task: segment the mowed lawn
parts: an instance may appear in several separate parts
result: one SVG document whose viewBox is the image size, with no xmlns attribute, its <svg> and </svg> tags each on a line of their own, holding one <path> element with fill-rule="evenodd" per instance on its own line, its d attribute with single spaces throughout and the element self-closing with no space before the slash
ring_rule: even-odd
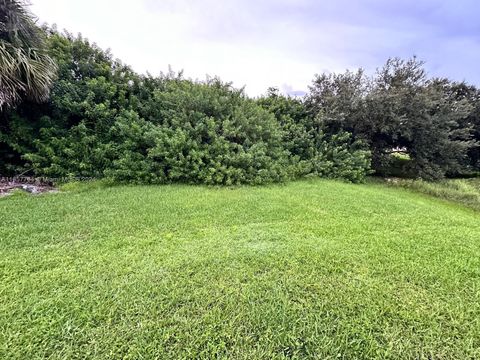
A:
<svg viewBox="0 0 480 360">
<path fill-rule="evenodd" d="M 381 184 L 355 185 L 323 180 L 310 180 L 263 187 L 215 188 L 193 186 L 127 186 L 104 188 L 91 187 L 41 196 L 14 196 L 0 200 L 0 359 L 34 359 L 38 358 L 193 359 L 229 358 L 234 359 L 315 358 L 319 359 L 388 358 L 463 359 L 480 357 L 480 213 L 452 203 Z"/>
</svg>

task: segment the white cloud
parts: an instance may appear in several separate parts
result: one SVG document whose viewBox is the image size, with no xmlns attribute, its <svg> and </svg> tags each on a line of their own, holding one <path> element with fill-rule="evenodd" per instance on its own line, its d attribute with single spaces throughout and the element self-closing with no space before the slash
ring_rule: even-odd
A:
<svg viewBox="0 0 480 360">
<path fill-rule="evenodd" d="M 116 0 L 33 0 L 32 10 L 42 22 L 53 23 L 74 33 L 79 32 L 103 48 L 110 48 L 114 55 L 140 72 L 158 73 L 167 71 L 170 64 L 174 70 L 184 70 L 186 76 L 202 80 L 207 75 L 218 75 L 225 81 L 232 81 L 237 88 L 246 85 L 247 94 L 259 95 L 272 85 L 289 92 L 306 90 L 315 74 L 326 71 L 335 72 L 363 67 L 371 72 L 390 56 L 423 55 L 431 69 L 445 69 L 452 72 L 443 75 L 466 78 L 469 74 L 472 81 L 480 81 L 474 61 L 461 57 L 462 51 L 476 61 L 480 52 L 478 41 L 447 38 L 459 28 L 443 29 L 444 23 L 458 24 L 460 7 L 456 6 L 450 19 L 444 5 L 440 15 L 430 10 L 438 8 L 432 0 L 407 0 L 405 5 L 377 0 L 338 0 L 334 3 L 326 0 L 202 0 Z M 453 56 L 445 56 L 453 49 L 458 52 Z M 468 44 L 469 49 L 462 49 L 460 44 Z"/>
<path fill-rule="evenodd" d="M 153 74 L 168 70 L 170 64 L 174 70 L 184 70 L 186 76 L 198 79 L 204 79 L 206 75 L 218 75 L 225 81 L 232 81 L 236 87 L 246 86 L 246 91 L 251 95 L 258 95 L 265 92 L 268 87 L 288 84 L 296 90 L 305 90 L 314 73 L 320 71 L 314 65 L 297 58 L 281 43 L 270 46 L 265 42 L 272 34 L 259 33 L 253 38 L 242 36 L 231 41 L 223 34 L 218 34 L 218 40 L 208 29 L 215 31 L 225 20 L 224 31 L 229 32 L 235 31 L 228 25 L 228 20 L 238 8 L 232 6 L 218 6 L 219 2 L 208 1 L 201 6 L 193 5 L 193 1 L 164 1 L 159 7 L 154 1 L 136 2 L 119 0 L 115 2 L 96 0 L 71 1 L 67 0 L 36 0 L 32 6 L 32 10 L 39 18 L 40 22 L 56 23 L 59 29 L 66 29 L 74 33 L 79 32 L 103 48 L 110 48 L 114 55 L 140 72 L 148 71 Z M 289 29 L 274 29 L 278 36 L 290 41 Z M 250 15 L 246 11 L 235 17 L 235 22 L 248 21 Z"/>
</svg>

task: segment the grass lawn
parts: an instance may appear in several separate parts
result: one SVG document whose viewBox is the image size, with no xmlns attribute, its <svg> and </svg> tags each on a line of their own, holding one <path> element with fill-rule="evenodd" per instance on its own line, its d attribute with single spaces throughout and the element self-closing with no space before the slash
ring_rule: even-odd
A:
<svg viewBox="0 0 480 360">
<path fill-rule="evenodd" d="M 410 189 L 416 192 L 422 193 L 447 200 L 459 203 L 477 210 L 480 210 L 480 178 L 473 178 L 471 179 L 448 179 L 436 182 L 430 182 L 419 180 L 397 179 L 387 182 L 389 185 L 402 187 Z M 383 179 L 379 181 L 385 182 Z"/>
<path fill-rule="evenodd" d="M 354 185 L 322 180 L 311 180 L 264 187 L 214 188 L 187 186 L 130 186 L 103 188 L 82 187 L 61 193 L 38 196 L 11 196 L 0 200 L 0 359 L 31 359 L 48 357 L 55 359 L 114 358 L 119 359 L 230 358 L 234 359 L 331 358 L 405 358 L 453 359 L 480 358 L 480 212 L 409 190 L 380 184 Z"/>
</svg>

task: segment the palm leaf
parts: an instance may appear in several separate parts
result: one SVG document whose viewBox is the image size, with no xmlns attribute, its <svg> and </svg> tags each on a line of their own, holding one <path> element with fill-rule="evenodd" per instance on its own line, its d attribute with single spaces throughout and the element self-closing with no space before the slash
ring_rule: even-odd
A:
<svg viewBox="0 0 480 360">
<path fill-rule="evenodd" d="M 57 65 L 47 54 L 45 48 L 45 33 L 36 25 L 33 16 L 28 12 L 25 1 L 9 0 L 0 0 L 0 108 L 10 106 L 16 103 L 24 97 L 37 102 L 45 101 L 48 97 L 50 88 L 56 76 Z"/>
</svg>

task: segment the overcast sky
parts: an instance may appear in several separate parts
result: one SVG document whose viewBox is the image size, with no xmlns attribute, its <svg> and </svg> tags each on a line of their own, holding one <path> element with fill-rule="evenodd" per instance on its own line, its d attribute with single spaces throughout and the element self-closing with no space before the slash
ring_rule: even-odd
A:
<svg viewBox="0 0 480 360">
<path fill-rule="evenodd" d="M 103 48 L 110 48 L 114 55 L 140 72 L 160 73 L 168 71 L 169 64 L 175 70 L 184 70 L 187 77 L 202 79 L 207 75 L 218 75 L 224 80 L 233 81 L 236 87 L 246 86 L 247 93 L 254 96 L 264 93 L 269 86 L 276 86 L 286 93 L 306 91 L 314 75 L 323 72 L 336 72 L 363 67 L 369 72 L 382 65 L 389 56 L 409 57 L 415 54 L 426 62 L 430 73 L 480 85 L 480 4 L 477 0 L 235 0 L 33 0 L 31 9 L 41 22 L 56 23 L 59 29 L 66 29 L 75 33 L 79 32 Z"/>
</svg>

